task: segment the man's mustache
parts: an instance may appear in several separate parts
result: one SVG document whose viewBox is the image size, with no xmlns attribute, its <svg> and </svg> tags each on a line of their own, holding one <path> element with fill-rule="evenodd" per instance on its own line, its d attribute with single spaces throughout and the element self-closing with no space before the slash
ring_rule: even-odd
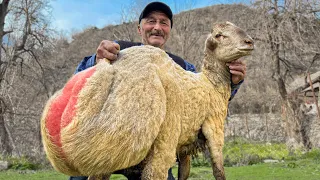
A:
<svg viewBox="0 0 320 180">
<path fill-rule="evenodd" d="M 164 36 L 164 33 L 160 31 L 155 31 L 157 32 L 151 32 L 150 35 L 163 36 Z"/>
</svg>

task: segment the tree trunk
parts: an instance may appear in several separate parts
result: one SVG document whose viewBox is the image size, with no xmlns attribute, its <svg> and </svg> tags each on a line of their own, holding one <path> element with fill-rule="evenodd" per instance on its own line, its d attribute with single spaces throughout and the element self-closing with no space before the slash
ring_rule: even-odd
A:
<svg viewBox="0 0 320 180">
<path fill-rule="evenodd" d="M 5 106 L 4 99 L 1 98 L 3 97 L 0 97 L 0 142 L 1 154 L 5 155 L 10 154 L 12 153 L 12 149 L 10 145 L 7 128 L 5 122 L 4 116 L 5 110 L 6 104 Z M 0 36 L 2 40 L 3 38 L 3 37 L 6 33 L 4 32 L 5 18 L 7 14 L 8 11 L 7 11 L 9 3 L 9 0 L 3 0 L 1 4 L 0 5 Z M 1 85 L 4 75 L 4 73 L 7 67 L 7 64 L 1 59 L 2 55 L 2 48 L 0 48 L 0 85 Z"/>
<path fill-rule="evenodd" d="M 291 153 L 292 152 L 296 149 L 303 147 L 303 139 L 301 131 L 302 129 L 300 116 L 297 112 L 299 111 L 296 105 L 292 100 L 288 99 L 284 101 L 283 102 L 283 109 L 282 118 L 285 124 L 286 140 L 286 144 Z"/>
<path fill-rule="evenodd" d="M 318 93 L 318 106 L 320 106 L 320 88 Z M 318 108 L 319 108 L 319 107 Z"/>
<path fill-rule="evenodd" d="M 284 78 L 281 74 L 280 59 L 280 45 L 275 43 L 271 45 L 274 52 L 273 56 L 273 60 L 275 69 L 275 73 L 274 76 L 273 76 L 277 83 L 279 92 L 283 103 L 283 107 L 282 118 L 284 122 L 284 126 L 286 133 L 286 144 L 291 153 L 292 152 L 296 149 L 303 147 L 303 139 L 305 139 L 308 137 L 304 137 L 302 132 L 304 132 L 303 127 L 301 125 L 302 120 L 302 116 L 300 112 L 300 102 L 295 97 L 291 96 L 289 97 L 288 93 L 287 92 Z M 304 133 L 305 136 L 307 135 Z"/>
<path fill-rule="evenodd" d="M 307 142 L 309 138 L 308 138 L 307 134 L 302 132 L 306 132 L 304 128 L 304 126 L 302 126 L 302 121 L 304 120 L 304 116 L 300 109 L 300 105 L 304 102 L 298 100 L 297 98 L 292 95 L 292 96 L 288 97 L 285 84 L 283 79 L 280 76 L 277 81 L 280 94 L 282 99 L 283 105 L 284 110 L 282 114 L 282 118 L 284 122 L 285 126 L 286 136 L 286 143 L 289 150 L 292 151 L 298 148 L 305 147 L 306 147 L 307 143 L 303 143 L 303 142 Z"/>
<path fill-rule="evenodd" d="M 6 33 L 4 32 L 5 18 L 7 14 L 8 10 L 9 0 L 3 0 L 1 4 L 0 5 L 0 36 L 2 41 L 3 37 Z M 2 75 L 3 62 L 1 58 L 1 52 L 2 48 L 0 48 L 0 72 Z M 1 79 L 0 82 L 1 84 Z M 2 80 L 2 77 L 1 78 Z"/>
<path fill-rule="evenodd" d="M 4 155 L 11 155 L 13 150 L 11 146 L 10 145 L 10 141 L 7 127 L 6 126 L 4 116 L 4 110 L 5 110 L 4 106 L 3 101 L 0 101 L 0 138 L 1 154 Z"/>
</svg>

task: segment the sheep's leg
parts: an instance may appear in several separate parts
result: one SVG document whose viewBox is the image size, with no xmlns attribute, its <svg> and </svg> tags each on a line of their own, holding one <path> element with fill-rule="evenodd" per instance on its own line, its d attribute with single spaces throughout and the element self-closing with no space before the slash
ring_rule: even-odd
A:
<svg viewBox="0 0 320 180">
<path fill-rule="evenodd" d="M 182 105 L 181 101 L 183 97 L 181 93 L 181 87 L 172 80 L 172 74 L 158 71 L 158 74 L 165 90 L 165 98 L 166 105 L 165 110 L 165 116 L 164 120 L 161 125 L 160 130 L 152 146 L 149 151 L 147 156 L 145 160 L 146 165 L 142 172 L 142 180 L 148 180 L 150 179 L 155 180 L 167 180 L 169 168 L 175 164 L 176 160 L 176 151 L 180 134 L 181 134 L 181 117 Z M 164 68 L 165 72 L 169 71 L 173 67 L 169 62 L 168 67 L 165 68 L 166 64 L 161 65 L 162 69 Z"/>
<path fill-rule="evenodd" d="M 205 135 L 209 149 L 212 164 L 213 174 L 216 179 L 217 180 L 224 180 L 226 179 L 224 171 L 223 162 L 223 156 L 222 152 L 224 141 L 223 125 L 224 120 L 219 121 L 221 120 L 214 119 L 216 120 L 211 119 L 213 120 L 205 121 L 202 127 L 203 134 Z M 219 122 L 223 124 L 217 124 L 219 123 Z"/>
<path fill-rule="evenodd" d="M 189 177 L 190 169 L 190 164 L 191 160 L 190 157 L 192 156 L 185 154 L 180 154 L 179 157 L 178 175 L 178 180 L 185 180 Z"/>
<path fill-rule="evenodd" d="M 142 180 L 150 180 L 148 179 L 156 180 L 167 180 L 168 173 L 168 169 L 175 164 L 176 160 L 176 149 L 178 142 L 178 138 L 180 133 L 180 127 L 177 123 L 179 118 L 175 115 L 171 116 L 169 115 L 175 113 L 167 112 L 166 117 L 174 117 L 172 118 L 166 118 L 161 127 L 161 129 L 146 159 L 146 165 L 142 173 Z"/>
<path fill-rule="evenodd" d="M 155 141 L 155 143 L 151 149 L 147 157 L 147 163 L 142 173 L 142 179 L 145 180 L 167 180 L 168 172 L 169 168 L 174 165 L 176 158 L 176 147 L 172 146 L 172 140 L 169 140 L 169 138 L 165 140 L 159 140 L 163 138 L 160 137 L 160 139 Z M 178 139 L 173 137 L 172 137 L 172 139 Z"/>
</svg>

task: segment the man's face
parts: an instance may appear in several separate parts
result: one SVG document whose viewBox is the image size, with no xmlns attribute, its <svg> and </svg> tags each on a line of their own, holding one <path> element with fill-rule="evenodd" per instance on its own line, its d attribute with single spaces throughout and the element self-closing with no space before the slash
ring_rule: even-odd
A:
<svg viewBox="0 0 320 180">
<path fill-rule="evenodd" d="M 155 11 L 151 12 L 148 16 L 141 20 L 141 22 L 139 26 L 138 27 L 138 31 L 142 38 L 142 43 L 146 45 L 151 45 L 163 49 L 164 46 L 166 42 L 170 35 L 171 26 L 171 22 L 170 20 L 164 13 Z"/>
</svg>

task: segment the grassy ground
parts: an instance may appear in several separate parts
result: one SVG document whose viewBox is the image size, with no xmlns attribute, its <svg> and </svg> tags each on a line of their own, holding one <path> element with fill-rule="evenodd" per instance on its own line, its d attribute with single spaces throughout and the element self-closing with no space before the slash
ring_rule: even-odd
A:
<svg viewBox="0 0 320 180">
<path fill-rule="evenodd" d="M 270 143 L 252 143 L 239 139 L 227 141 L 224 148 L 224 162 L 226 174 L 228 180 L 320 180 L 320 149 L 315 149 L 305 153 L 302 151 L 289 152 L 284 144 Z M 67 180 L 68 176 L 64 175 L 53 170 L 40 170 L 42 165 L 31 163 L 27 158 L 23 157 L 21 158 L 5 158 L 11 163 L 10 170 L 6 171 L 0 171 L 0 180 Z M 192 161 L 192 167 L 189 179 L 192 180 L 201 180 L 214 179 L 212 175 L 212 171 L 209 164 L 205 158 L 200 153 L 200 156 Z M 280 163 L 262 163 L 264 159 L 275 159 L 280 161 Z M 126 178 L 121 175 L 114 175 L 110 178 L 113 180 L 125 180 Z M 173 167 L 173 173 L 177 175 L 177 168 Z"/>
<path fill-rule="evenodd" d="M 233 167 L 226 167 L 226 173 L 227 179 L 234 180 L 303 180 L 301 179 L 310 180 L 320 180 L 320 167 L 319 163 L 308 161 L 309 162 L 301 161 L 296 161 L 294 162 L 287 162 L 271 164 L 258 164 L 249 166 Z M 211 173 L 210 169 L 197 168 L 192 170 L 191 175 L 189 179 L 195 180 L 198 179 L 198 180 L 213 179 Z"/>
<path fill-rule="evenodd" d="M 310 180 L 320 180 L 320 161 L 316 160 L 308 159 L 303 159 L 305 160 L 289 161 L 284 162 L 268 164 L 262 163 L 249 166 L 233 167 L 225 167 L 227 179 L 234 180 L 299 180 L 303 179 Z M 67 180 L 68 177 L 60 173 L 58 173 L 52 170 L 42 171 L 24 171 L 10 170 L 0 172 L 0 180 Z M 192 167 L 189 180 L 203 180 L 214 179 L 211 173 L 211 168 L 207 167 Z M 113 175 L 112 178 L 114 180 L 124 180 L 127 179 L 120 175 Z M 178 169 L 177 168 L 172 169 L 175 175 Z"/>
</svg>

